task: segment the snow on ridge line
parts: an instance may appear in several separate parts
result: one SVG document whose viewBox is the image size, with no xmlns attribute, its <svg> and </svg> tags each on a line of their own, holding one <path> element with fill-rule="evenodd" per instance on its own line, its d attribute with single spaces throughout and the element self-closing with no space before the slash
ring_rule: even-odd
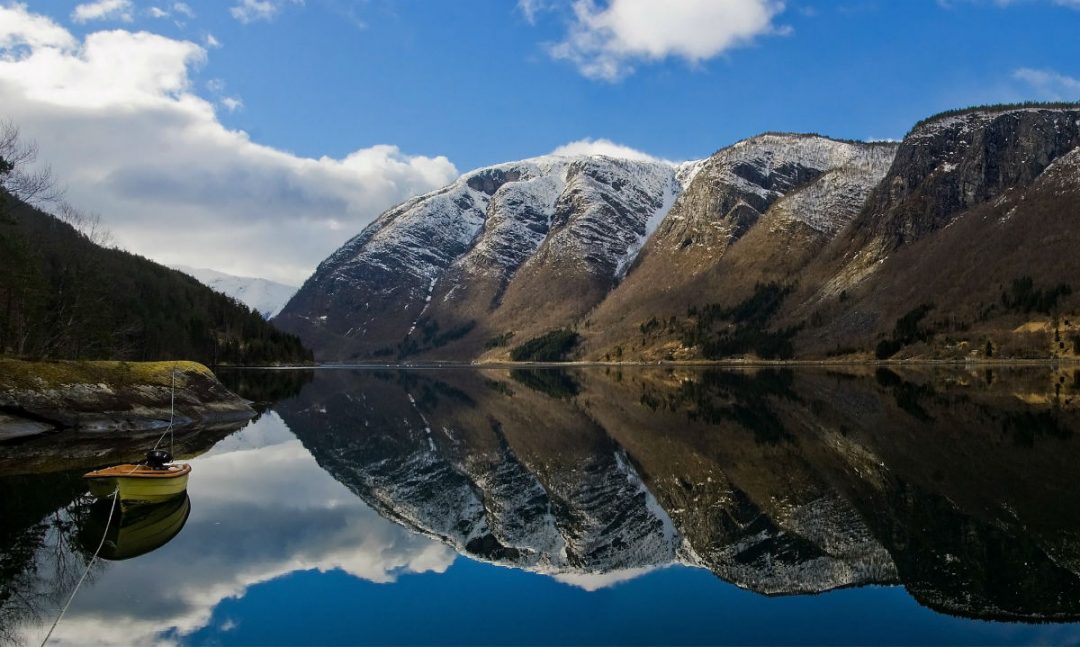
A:
<svg viewBox="0 0 1080 647">
<path fill-rule="evenodd" d="M 565 185 L 567 172 L 574 163 L 583 162 L 613 165 L 626 170 L 632 176 L 642 176 L 635 169 L 647 169 L 674 177 L 681 170 L 686 182 L 700 169 L 701 161 L 674 166 L 667 163 L 625 159 L 602 155 L 555 156 L 549 155 L 516 162 L 507 162 L 466 172 L 451 184 L 393 207 L 377 219 L 368 229 L 346 244 L 353 261 L 360 261 L 373 254 L 403 243 L 407 244 L 408 232 L 428 226 L 433 218 L 440 221 L 447 227 L 455 226 L 457 231 L 441 230 L 437 233 L 444 243 L 452 236 L 454 243 L 471 249 L 484 224 L 487 210 L 493 197 L 469 184 L 476 179 L 483 179 L 493 172 L 516 172 L 519 176 L 500 184 L 505 188 L 553 176 L 561 176 L 549 189 L 558 189 Z M 412 266 L 418 273 L 429 279 L 434 268 L 422 262 Z M 543 198 L 552 202 L 559 197 L 556 190 Z M 460 205 L 466 201 L 472 204 L 472 208 L 465 208 Z"/>
<path fill-rule="evenodd" d="M 196 268 L 177 264 L 171 268 L 184 273 L 215 291 L 230 297 L 255 310 L 266 319 L 272 318 L 278 314 L 297 291 L 298 287 L 279 283 L 258 277 L 237 276 L 206 268 Z"/>
<path fill-rule="evenodd" d="M 1080 112 L 1080 103 L 1072 106 L 1024 106 L 1006 107 L 996 110 L 992 108 L 978 109 L 956 113 L 946 113 L 929 117 L 918 124 L 907 134 L 905 140 L 919 140 L 933 136 L 945 129 L 958 126 L 964 132 L 974 128 L 982 127 L 999 118 L 1022 113 L 1057 113 L 1062 116 L 1067 114 Z"/>
<path fill-rule="evenodd" d="M 388 210 L 320 265 L 345 280 L 350 280 L 343 268 L 363 263 L 392 273 L 403 270 L 425 285 L 438 278 L 457 261 L 475 256 L 513 269 L 521 264 L 515 260 L 527 247 L 535 251 L 547 235 L 529 244 L 528 222 L 491 221 L 495 200 L 512 200 L 551 214 L 574 168 L 590 167 L 631 186 L 626 198 L 636 191 L 654 194 L 656 201 L 640 214 L 643 222 L 636 236 L 627 232 L 608 232 L 622 240 L 612 246 L 611 240 L 578 241 L 602 246 L 619 274 L 624 274 L 682 194 L 702 171 L 713 170 L 744 190 L 761 194 L 769 192 L 732 172 L 733 165 L 747 163 L 766 170 L 789 162 L 825 169 L 842 165 L 875 166 L 871 159 L 896 147 L 842 141 L 816 135 L 762 134 L 719 151 L 710 158 L 680 163 L 616 157 L 604 154 L 546 155 L 479 168 L 465 173 L 449 185 L 403 202 Z"/>
</svg>

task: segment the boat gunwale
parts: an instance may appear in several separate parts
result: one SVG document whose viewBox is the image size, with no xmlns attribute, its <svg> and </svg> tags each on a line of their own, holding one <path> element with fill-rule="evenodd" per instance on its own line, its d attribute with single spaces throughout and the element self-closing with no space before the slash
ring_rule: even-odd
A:
<svg viewBox="0 0 1080 647">
<path fill-rule="evenodd" d="M 144 465 L 122 464 L 89 472 L 82 477 L 88 479 L 128 478 L 135 479 L 164 479 L 177 478 L 191 473 L 191 466 L 185 463 L 169 466 L 164 470 L 155 470 Z"/>
</svg>

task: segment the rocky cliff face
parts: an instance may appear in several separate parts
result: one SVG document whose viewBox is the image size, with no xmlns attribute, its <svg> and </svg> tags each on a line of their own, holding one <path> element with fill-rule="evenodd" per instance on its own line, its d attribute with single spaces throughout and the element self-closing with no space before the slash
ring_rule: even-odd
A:
<svg viewBox="0 0 1080 647">
<path fill-rule="evenodd" d="M 700 162 L 677 165 L 600 157 L 545 157 L 473 171 L 452 185 L 392 209 L 326 261 L 274 322 L 301 335 L 321 359 L 508 359 L 512 347 L 559 328 L 575 328 L 582 341 L 571 353 L 572 358 L 652 360 L 714 358 L 731 355 L 802 356 L 871 352 L 898 319 L 920 305 L 939 307 L 935 314 L 964 335 L 968 351 L 926 343 L 910 352 L 936 355 L 969 351 L 973 344 L 1018 348 L 1011 337 L 994 341 L 1023 323 L 1002 309 L 993 310 L 1001 294 L 1016 279 L 1066 286 L 1073 275 L 1067 251 L 1056 252 L 1052 264 L 1038 239 L 1063 251 L 1077 236 L 1075 226 L 1051 215 L 1075 213 L 1075 177 L 1062 161 L 1080 146 L 1080 107 L 1005 107 L 948 113 L 919 123 L 901 143 L 838 142 L 818 135 L 766 134 L 737 143 Z M 1066 313 L 1080 304 L 1067 289 L 1053 308 Z M 756 318 L 754 336 L 722 313 Z M 1055 181 L 1041 180 L 1050 168 Z"/>
<path fill-rule="evenodd" d="M 913 242 L 949 224 L 956 215 L 979 204 L 992 201 L 1008 191 L 1027 187 L 1056 159 L 1080 146 L 1080 108 L 1074 110 L 1030 108 L 999 112 L 977 111 L 930 119 L 912 130 L 899 147 L 895 164 L 868 203 L 857 225 L 858 230 L 881 237 L 886 245 L 892 247 Z"/>
<path fill-rule="evenodd" d="M 857 282 L 894 249 L 920 240 L 946 227 L 970 209 L 1031 186 L 1035 179 L 1056 159 L 1080 146 L 1080 110 L 1031 108 L 998 111 L 977 110 L 931 118 L 917 125 L 904 139 L 897 152 L 895 163 L 867 202 L 845 238 L 839 241 L 834 255 L 845 257 L 849 266 L 837 272 L 832 287 Z"/>
<path fill-rule="evenodd" d="M 846 231 L 804 269 L 804 291 L 791 301 L 791 320 L 821 319 L 822 324 L 808 329 L 804 345 L 807 352 L 819 352 L 824 344 L 871 347 L 874 340 L 887 335 L 899 318 L 923 305 L 931 306 L 944 325 L 933 325 L 931 332 L 958 333 L 966 347 L 944 347 L 929 340 L 917 353 L 971 354 L 975 344 L 1012 348 L 1024 343 L 1009 332 L 1035 316 L 1050 317 L 1050 309 L 1018 311 L 1002 306 L 1002 295 L 1015 280 L 1030 279 L 1042 290 L 1071 285 L 1079 267 L 1069 249 L 1080 242 L 1075 224 L 1080 178 L 1069 170 L 1080 146 L 1080 108 L 978 110 L 932 118 L 916 126 L 902 142 L 892 168 Z M 1065 295 L 1052 309 L 1067 314 L 1075 311 L 1078 302 Z M 1045 351 L 1015 350 L 1016 356 L 1047 356 Z"/>
</svg>

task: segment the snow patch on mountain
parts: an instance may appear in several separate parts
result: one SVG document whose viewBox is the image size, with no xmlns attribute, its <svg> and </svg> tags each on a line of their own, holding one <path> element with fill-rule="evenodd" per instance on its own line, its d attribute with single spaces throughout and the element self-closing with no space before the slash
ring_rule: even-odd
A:
<svg viewBox="0 0 1080 647">
<path fill-rule="evenodd" d="M 255 310 L 266 319 L 274 317 L 297 291 L 297 287 L 282 284 L 260 278 L 236 276 L 209 269 L 184 266 L 174 266 L 173 268 L 190 276 L 212 289 L 235 299 Z"/>
<path fill-rule="evenodd" d="M 1056 159 L 1046 168 L 1038 179 L 1040 183 L 1045 181 L 1056 180 L 1074 189 L 1080 188 L 1080 146 Z"/>
<path fill-rule="evenodd" d="M 1072 119 L 1071 114 L 1072 109 L 1043 106 L 1017 106 L 1011 107 L 976 109 L 931 117 L 919 123 L 907 136 L 904 141 L 910 144 L 926 143 L 940 136 L 943 132 L 950 131 L 953 136 L 966 135 L 983 129 L 994 120 L 1004 117 L 1026 113 L 1038 113 L 1051 115 L 1056 120 Z"/>
<path fill-rule="evenodd" d="M 773 211 L 785 219 L 802 223 L 813 229 L 830 237 L 834 235 L 857 215 L 872 189 L 880 183 L 887 173 L 895 156 L 896 146 L 881 145 L 866 148 L 861 155 L 854 155 L 844 165 L 828 171 L 817 180 L 802 189 L 786 195 L 774 205 Z"/>
</svg>

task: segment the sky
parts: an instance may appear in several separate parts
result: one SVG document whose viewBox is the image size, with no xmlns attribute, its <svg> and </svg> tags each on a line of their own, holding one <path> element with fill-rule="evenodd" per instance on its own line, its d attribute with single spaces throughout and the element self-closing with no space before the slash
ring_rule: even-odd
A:
<svg viewBox="0 0 1080 647">
<path fill-rule="evenodd" d="M 389 207 L 403 200 L 438 187 L 473 168 L 562 150 L 692 160 L 762 131 L 814 132 L 851 139 L 900 139 L 916 121 L 936 112 L 975 104 L 1032 100 L 1080 100 L 1080 0 L 186 0 L 0 0 L 0 117 L 18 124 L 25 139 L 34 140 L 75 207 L 101 216 L 119 246 L 156 260 L 300 285 L 320 261 Z"/>
</svg>

